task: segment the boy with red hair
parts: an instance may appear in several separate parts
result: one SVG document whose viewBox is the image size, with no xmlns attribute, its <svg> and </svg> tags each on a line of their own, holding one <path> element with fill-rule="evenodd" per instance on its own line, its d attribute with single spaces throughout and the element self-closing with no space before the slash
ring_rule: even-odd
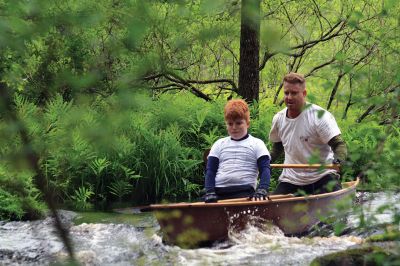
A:
<svg viewBox="0 0 400 266">
<path fill-rule="evenodd" d="M 206 203 L 216 202 L 220 199 L 226 199 L 244 197 L 248 197 L 256 200 L 267 199 L 270 180 L 270 154 L 263 141 L 248 134 L 248 130 L 250 123 L 250 114 L 248 106 L 246 102 L 240 99 L 231 100 L 225 105 L 224 114 L 227 129 L 229 136 L 218 140 L 213 145 L 208 156 L 205 180 L 206 193 L 205 198 Z M 260 181 L 257 187 L 257 177 L 260 176 Z"/>
</svg>

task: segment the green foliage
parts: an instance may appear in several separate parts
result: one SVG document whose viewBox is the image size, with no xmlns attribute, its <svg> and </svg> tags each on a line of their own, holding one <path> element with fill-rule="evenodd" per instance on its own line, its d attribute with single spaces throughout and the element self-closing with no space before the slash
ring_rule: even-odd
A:
<svg viewBox="0 0 400 266">
<path fill-rule="evenodd" d="M 55 198 L 59 203 L 71 201 L 75 209 L 90 209 L 94 203 L 97 207 L 106 207 L 114 200 L 154 201 L 164 199 L 196 198 L 203 185 L 202 150 L 211 146 L 211 141 L 203 141 L 209 136 L 205 130 L 212 129 L 210 134 L 215 139 L 225 133 L 224 124 L 219 118 L 222 108 L 216 116 L 212 110 L 216 106 L 196 100 L 193 96 L 165 97 L 161 102 L 149 102 L 138 111 L 135 98 L 143 96 L 130 94 L 133 102 L 126 102 L 126 93 L 103 99 L 97 98 L 93 102 L 77 104 L 65 101 L 58 95 L 41 110 L 25 99 L 19 101 L 17 108 L 24 122 L 28 125 L 29 133 L 35 141 L 38 151 L 40 151 L 42 167 Z M 156 107 L 160 108 L 160 114 L 170 106 L 179 106 L 192 115 L 177 117 L 181 120 L 171 120 L 171 116 L 160 116 L 155 113 Z M 10 138 L 2 140 L 5 154 L 20 149 L 20 144 Z M 211 110 L 207 114 L 208 120 L 198 111 L 207 109 Z M 197 102 L 196 106 L 187 106 L 186 101 Z M 188 127 L 192 122 L 197 120 L 197 126 Z M 224 132 L 218 132 L 217 128 L 222 128 Z"/>
<path fill-rule="evenodd" d="M 90 199 L 94 194 L 94 193 L 90 187 L 87 188 L 83 186 L 75 190 L 73 195 L 69 198 L 71 198 L 74 209 L 84 211 L 90 210 L 92 208 L 92 204 L 90 203 Z"/>
<path fill-rule="evenodd" d="M 173 197 L 176 195 L 169 195 L 172 188 L 178 187 L 183 182 L 182 179 L 189 176 L 193 168 L 197 165 L 190 157 L 192 153 L 192 149 L 184 147 L 179 142 L 181 131 L 175 124 L 158 133 L 148 129 L 136 128 L 137 143 L 141 143 L 137 156 L 141 162 L 139 173 L 143 178 L 138 182 L 143 186 L 140 190 L 144 189 L 145 197 L 151 200 L 159 200 L 163 198 Z"/>
<path fill-rule="evenodd" d="M 108 167 L 111 163 L 105 158 L 96 158 L 90 165 L 90 167 L 96 176 L 100 176 L 104 169 Z"/>
<path fill-rule="evenodd" d="M 396 159 L 399 155 L 398 143 L 399 133 L 399 127 L 395 124 L 390 126 L 388 131 L 388 127 L 380 125 L 374 122 L 359 124 L 356 128 L 353 123 L 344 123 L 342 128 L 343 136 L 347 144 L 349 155 L 349 159 L 344 168 L 346 175 L 349 179 L 362 172 L 368 180 L 367 188 L 374 190 L 391 189 L 396 189 L 400 186 L 397 174 L 397 170 L 399 166 Z"/>
<path fill-rule="evenodd" d="M 392 230 L 394 231 L 389 231 L 382 234 L 376 235 L 374 235 L 368 238 L 367 241 L 371 242 L 375 242 L 392 241 L 398 241 L 396 240 L 400 239 L 400 232 L 398 231 Z"/>
<path fill-rule="evenodd" d="M 21 202 L 18 196 L 12 194 L 2 188 L 0 188 L 0 219 L 3 220 L 21 220 L 24 214 L 24 210 L 22 206 Z"/>
<path fill-rule="evenodd" d="M 14 220 L 37 219 L 43 217 L 45 210 L 44 204 L 40 201 L 40 194 L 33 184 L 32 174 L 29 172 L 22 171 L 18 169 L 13 169 L 12 167 L 2 164 L 0 167 L 0 220 Z"/>
<path fill-rule="evenodd" d="M 214 143 L 216 141 L 221 137 L 217 134 L 219 128 L 215 127 L 212 129 L 208 131 L 210 132 L 206 133 L 201 133 L 201 137 L 204 141 L 203 145 L 204 145 L 205 149 L 207 147 L 211 147 Z"/>
<path fill-rule="evenodd" d="M 345 264 L 354 265 L 397 265 L 399 261 L 398 256 L 394 250 L 388 250 L 378 246 L 365 246 L 360 248 L 350 249 L 345 251 L 341 251 L 326 255 L 315 259 L 311 262 L 310 266 L 335 265 L 347 265 Z"/>
<path fill-rule="evenodd" d="M 115 196 L 121 201 L 122 197 L 132 192 L 133 187 L 128 181 L 124 180 L 117 180 L 112 182 L 111 182 L 110 186 L 107 187 L 110 189 L 110 193 Z"/>
<path fill-rule="evenodd" d="M 209 148 L 219 138 L 227 135 L 223 118 L 223 102 L 208 103 L 187 94 L 165 95 L 156 101 L 141 100 L 141 108 L 137 106 L 137 99 L 147 99 L 144 95 L 122 93 L 106 98 L 96 98 L 88 102 L 76 103 L 65 101 L 61 96 L 57 96 L 46 104 L 45 108 L 39 109 L 25 98 L 16 97 L 16 107 L 22 120 L 28 127 L 30 136 L 35 140 L 35 148 L 40 152 L 42 167 L 47 177 L 49 186 L 60 203 L 72 200 L 74 207 L 78 209 L 90 209 L 93 203 L 96 207 L 107 208 L 113 201 L 131 200 L 138 203 L 157 201 L 164 199 L 174 201 L 182 199 L 196 200 L 204 183 L 202 157 L 203 151 Z M 368 185 L 370 189 L 396 188 L 399 184 L 394 170 L 397 166 L 399 128 L 395 125 L 391 126 L 390 134 L 386 135 L 386 127 L 373 122 L 363 123 L 356 127 L 349 121 L 339 121 L 342 132 L 349 149 L 349 159 L 343 170 L 346 179 L 352 179 L 361 171 L 366 173 L 370 181 Z M 280 108 L 272 107 L 262 100 L 257 108 L 253 106 L 250 133 L 264 140 L 269 146 L 268 135 L 273 114 Z M 2 140 L 3 154 L 11 155 L 21 148 L 18 138 L 12 136 Z M 280 171 L 274 169 L 272 173 L 271 190 L 276 186 Z M 377 150 L 383 139 L 383 152 L 378 154 L 371 152 Z M 8 128 L 2 123 L 3 131 L 10 132 Z"/>
</svg>

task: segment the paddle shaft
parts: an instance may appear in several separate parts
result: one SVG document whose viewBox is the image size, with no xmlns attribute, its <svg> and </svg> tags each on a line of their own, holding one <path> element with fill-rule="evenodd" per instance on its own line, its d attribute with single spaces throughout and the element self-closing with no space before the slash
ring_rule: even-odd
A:
<svg viewBox="0 0 400 266">
<path fill-rule="evenodd" d="M 339 165 L 331 164 L 324 165 L 322 164 L 271 164 L 270 166 L 273 168 L 292 168 L 301 169 L 299 168 L 308 169 L 320 169 L 318 168 L 332 169 L 339 170 Z"/>
</svg>

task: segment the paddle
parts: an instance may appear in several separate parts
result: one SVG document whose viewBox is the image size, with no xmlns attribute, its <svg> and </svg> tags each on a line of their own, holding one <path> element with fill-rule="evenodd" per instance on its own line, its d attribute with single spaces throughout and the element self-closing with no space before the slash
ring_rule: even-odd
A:
<svg viewBox="0 0 400 266">
<path fill-rule="evenodd" d="M 333 164 L 325 164 L 327 165 L 321 164 L 271 164 L 269 165 L 273 168 L 291 168 L 302 169 L 300 168 L 309 169 L 320 169 L 318 168 L 332 169 L 339 170 L 340 166 L 341 165 Z"/>
</svg>

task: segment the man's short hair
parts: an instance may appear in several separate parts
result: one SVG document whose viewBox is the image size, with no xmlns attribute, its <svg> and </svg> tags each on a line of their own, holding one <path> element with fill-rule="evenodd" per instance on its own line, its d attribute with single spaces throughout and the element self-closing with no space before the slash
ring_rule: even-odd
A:
<svg viewBox="0 0 400 266">
<path fill-rule="evenodd" d="M 286 75 L 285 76 L 283 80 L 285 82 L 292 84 L 301 84 L 304 89 L 305 87 L 305 83 L 306 81 L 303 75 L 298 73 L 291 72 Z"/>
<path fill-rule="evenodd" d="M 245 119 L 248 124 L 250 121 L 250 114 L 249 109 L 247 104 L 244 100 L 240 99 L 234 99 L 229 101 L 228 101 L 224 109 L 224 117 L 226 121 L 228 120 Z"/>
</svg>

